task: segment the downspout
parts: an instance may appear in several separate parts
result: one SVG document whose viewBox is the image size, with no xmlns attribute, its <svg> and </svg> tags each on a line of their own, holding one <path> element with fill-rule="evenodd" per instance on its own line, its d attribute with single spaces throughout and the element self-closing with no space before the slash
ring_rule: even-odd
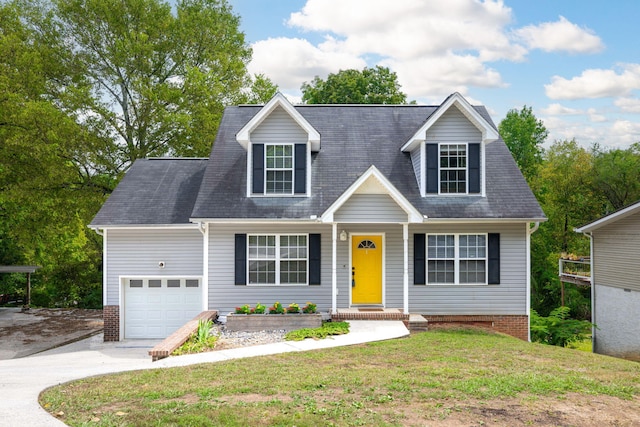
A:
<svg viewBox="0 0 640 427">
<path fill-rule="evenodd" d="M 591 312 L 592 334 L 592 353 L 595 353 L 596 335 L 596 326 L 595 295 L 595 284 L 594 263 L 594 259 L 593 236 L 592 232 L 583 232 L 582 234 L 590 238 L 590 274 L 591 290 L 590 294 L 591 298 Z"/>
<path fill-rule="evenodd" d="M 535 222 L 533 227 L 530 227 L 530 223 L 527 223 L 526 250 L 527 255 L 526 260 L 526 301 L 528 325 L 527 324 L 528 336 L 528 341 L 531 342 L 530 318 L 531 302 L 531 241 L 531 236 L 534 232 L 538 230 L 540 223 L 539 221 Z"/>
<path fill-rule="evenodd" d="M 202 266 L 202 305 L 201 307 L 203 311 L 208 311 L 208 292 L 209 260 L 209 223 L 200 222 L 198 225 L 199 230 L 203 236 L 203 243 Z"/>
</svg>

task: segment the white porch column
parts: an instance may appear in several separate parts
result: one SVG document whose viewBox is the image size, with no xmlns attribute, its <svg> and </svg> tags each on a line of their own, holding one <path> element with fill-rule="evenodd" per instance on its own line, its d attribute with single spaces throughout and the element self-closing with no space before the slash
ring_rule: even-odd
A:
<svg viewBox="0 0 640 427">
<path fill-rule="evenodd" d="M 332 303 L 331 314 L 337 314 L 337 223 L 334 222 L 332 225 Z"/>
<path fill-rule="evenodd" d="M 408 228 L 408 222 L 403 224 L 403 243 L 404 249 L 403 272 L 403 310 L 404 314 L 409 314 L 409 304 L 408 300 L 409 284 L 409 273 L 408 269 L 409 257 L 408 241 L 409 237 Z"/>
</svg>

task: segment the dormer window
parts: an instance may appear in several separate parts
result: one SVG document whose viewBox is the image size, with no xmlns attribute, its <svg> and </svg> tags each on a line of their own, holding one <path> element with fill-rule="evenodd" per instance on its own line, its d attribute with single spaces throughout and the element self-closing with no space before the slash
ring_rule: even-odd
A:
<svg viewBox="0 0 640 427">
<path fill-rule="evenodd" d="M 265 160 L 266 164 L 265 171 L 265 194 L 293 194 L 293 175 L 294 169 L 293 144 L 287 144 L 285 145 L 266 145 L 265 149 Z"/>
<path fill-rule="evenodd" d="M 252 196 L 294 196 L 307 194 L 307 144 L 274 144 L 269 143 L 265 144 L 252 144 L 251 191 Z"/>
<path fill-rule="evenodd" d="M 481 177 L 480 172 L 481 156 L 479 143 L 426 143 L 426 194 L 452 195 L 477 194 L 481 192 Z"/>
<path fill-rule="evenodd" d="M 467 193 L 467 144 L 441 144 L 439 148 L 440 164 L 440 194 L 460 193 L 463 194 Z"/>
</svg>

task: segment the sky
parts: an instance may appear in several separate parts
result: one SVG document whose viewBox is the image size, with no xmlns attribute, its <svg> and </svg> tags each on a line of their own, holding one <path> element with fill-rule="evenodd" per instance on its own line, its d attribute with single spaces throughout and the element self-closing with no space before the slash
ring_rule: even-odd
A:
<svg viewBox="0 0 640 427">
<path fill-rule="evenodd" d="M 301 102 L 301 83 L 345 69 L 361 69 L 378 65 L 388 67 L 397 74 L 402 91 L 419 104 L 438 105 L 451 93 L 458 92 L 473 104 L 485 105 L 497 126 L 511 108 L 521 110 L 526 104 L 550 132 L 545 147 L 557 140 L 575 139 L 585 148 L 597 143 L 604 148 L 626 148 L 640 140 L 640 34 L 636 23 L 640 15 L 640 1 L 636 0 L 257 0 L 229 0 L 234 12 L 241 17 L 241 28 L 253 50 L 253 56 L 248 68 L 251 73 L 261 73 L 269 77 L 292 102 Z"/>
</svg>

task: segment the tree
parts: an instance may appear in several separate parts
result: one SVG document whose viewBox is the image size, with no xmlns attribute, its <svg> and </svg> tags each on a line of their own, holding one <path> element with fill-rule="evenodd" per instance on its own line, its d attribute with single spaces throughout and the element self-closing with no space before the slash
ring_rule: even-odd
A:
<svg viewBox="0 0 640 427">
<path fill-rule="evenodd" d="M 100 296 L 101 290 L 98 267 L 100 260 L 100 239 L 87 229 L 85 225 L 103 201 L 111 186 L 86 168 L 78 159 L 82 158 L 85 145 L 94 144 L 95 138 L 53 99 L 55 94 L 65 96 L 63 89 L 73 85 L 68 70 L 62 65 L 56 52 L 62 40 L 32 31 L 23 24 L 21 17 L 37 11 L 21 8 L 13 3 L 0 6 L 0 130 L 0 263 L 16 264 L 21 263 L 36 264 L 44 267 L 34 275 L 34 302 L 38 306 L 43 287 L 55 285 L 55 296 L 51 299 L 47 297 L 47 304 L 69 305 L 74 300 L 93 292 Z M 3 292 L 11 293 L 22 290 L 21 284 L 3 275 L 0 284 Z"/>
<path fill-rule="evenodd" d="M 541 120 L 538 120 L 534 115 L 531 108 L 525 105 L 522 110 L 510 109 L 505 118 L 499 123 L 499 131 L 502 137 L 512 154 L 525 178 L 529 183 L 533 179 L 542 160 L 543 149 L 542 146 L 548 136 L 548 132 Z"/>
<path fill-rule="evenodd" d="M 352 69 L 342 70 L 335 74 L 329 74 L 325 81 L 316 76 L 311 83 L 303 83 L 301 89 L 303 93 L 302 100 L 308 104 L 405 104 L 407 97 L 400 89 L 401 87 L 397 80 L 397 75 L 385 67 L 377 66 L 373 68 L 366 68 L 361 71 Z"/>
<path fill-rule="evenodd" d="M 63 63 L 72 74 L 73 84 L 60 100 L 65 109 L 73 112 L 79 121 L 108 144 L 91 148 L 96 167 L 115 175 L 123 171 L 137 158 L 168 155 L 185 156 L 207 156 L 210 150 L 224 106 L 238 100 L 248 82 L 246 68 L 251 52 L 239 27 L 239 20 L 225 0 L 179 0 L 173 14 L 170 3 L 159 0 L 52 0 L 53 4 L 42 19 L 29 21 L 35 30 L 52 38 L 59 34 L 64 43 L 61 56 Z M 24 0 L 36 9 L 38 0 Z"/>
<path fill-rule="evenodd" d="M 558 277 L 558 259 L 562 252 L 581 254 L 589 254 L 589 241 L 582 236 L 574 232 L 574 228 L 584 224 L 599 216 L 601 203 L 592 190 L 591 153 L 580 146 L 574 139 L 569 141 L 556 141 L 544 154 L 538 175 L 532 179 L 532 187 L 549 221 L 541 224 L 539 229 L 532 237 L 532 308 L 543 315 L 547 315 L 552 309 L 560 305 L 560 283 Z M 581 318 L 589 318 L 590 310 L 588 288 L 578 289 L 572 285 L 567 288 L 567 300 L 572 312 Z"/>
<path fill-rule="evenodd" d="M 262 74 L 256 74 L 251 80 L 250 88 L 242 98 L 238 100 L 238 103 L 255 104 L 265 104 L 277 93 L 278 87 L 269 78 Z"/>
<path fill-rule="evenodd" d="M 593 190 L 608 202 L 607 211 L 619 209 L 634 202 L 640 200 L 640 143 L 636 143 L 627 149 L 618 149 L 604 150 L 597 145 L 593 146 Z"/>
</svg>

